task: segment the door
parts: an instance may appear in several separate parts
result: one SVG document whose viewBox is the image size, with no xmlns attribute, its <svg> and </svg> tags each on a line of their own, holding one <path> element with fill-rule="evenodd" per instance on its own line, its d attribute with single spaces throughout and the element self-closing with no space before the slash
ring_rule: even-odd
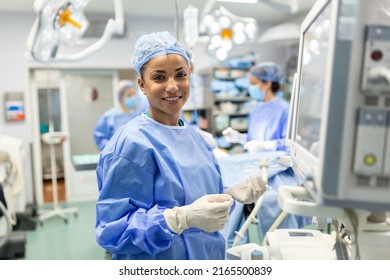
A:
<svg viewBox="0 0 390 280">
<path fill-rule="evenodd" d="M 66 170 L 67 194 L 68 200 L 72 201 L 96 199 L 98 194 L 96 175 L 96 167 L 99 156 L 99 152 L 95 145 L 93 137 L 94 126 L 103 113 L 114 106 L 113 91 L 114 86 L 117 80 L 117 72 L 113 70 L 94 70 L 65 70 L 61 71 L 61 91 L 64 105 L 63 110 L 66 114 L 64 124 L 64 128 L 70 135 L 69 140 L 64 146 Z"/>
</svg>

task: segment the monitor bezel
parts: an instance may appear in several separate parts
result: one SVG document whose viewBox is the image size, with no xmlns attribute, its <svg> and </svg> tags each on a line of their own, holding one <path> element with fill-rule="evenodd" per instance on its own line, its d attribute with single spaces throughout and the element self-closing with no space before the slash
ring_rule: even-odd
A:
<svg viewBox="0 0 390 280">
<path fill-rule="evenodd" d="M 293 114 L 296 107 L 297 97 L 296 90 L 297 92 L 297 82 L 298 76 L 297 72 L 295 73 L 294 73 L 292 86 L 290 102 L 290 107 L 286 132 L 286 138 L 285 143 L 286 147 L 290 148 L 291 147 L 293 132 L 293 126 L 295 121 L 293 118 L 297 115 Z"/>
<path fill-rule="evenodd" d="M 297 71 L 297 76 L 294 97 L 293 108 L 292 110 L 291 137 L 289 145 L 291 159 L 293 163 L 293 168 L 297 176 L 300 183 L 307 188 L 310 193 L 315 197 L 321 200 L 320 189 L 322 178 L 322 167 L 324 147 L 320 146 L 319 154 L 317 158 L 308 150 L 297 142 L 297 131 L 299 111 L 300 101 L 299 103 L 300 93 L 300 88 L 302 80 L 302 72 L 304 49 L 304 41 L 305 35 L 315 21 L 321 14 L 325 8 L 332 4 L 330 0 L 318 0 L 313 6 L 301 25 Z M 321 118 L 322 122 L 320 130 L 320 141 L 324 141 L 323 137 L 326 133 L 327 122 L 326 115 L 326 110 L 323 110 Z M 325 87 L 323 99 L 324 109 L 326 108 L 329 92 L 327 88 L 329 88 L 329 75 L 325 74 Z M 327 72 L 332 66 L 332 61 L 328 59 Z M 329 50 L 328 57 L 332 54 L 332 50 Z M 329 46 L 334 45 L 330 41 Z M 332 36 L 329 37 L 331 41 Z"/>
</svg>

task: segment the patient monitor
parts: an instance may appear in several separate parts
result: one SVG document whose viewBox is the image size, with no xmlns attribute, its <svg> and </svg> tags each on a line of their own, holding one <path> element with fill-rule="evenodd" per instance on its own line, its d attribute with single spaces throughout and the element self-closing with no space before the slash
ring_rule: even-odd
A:
<svg viewBox="0 0 390 280">
<path fill-rule="evenodd" d="M 248 254 L 254 250 L 262 250 L 266 259 L 316 259 L 320 258 L 331 259 L 337 255 L 337 259 L 390 259 L 390 223 L 389 219 L 390 203 L 390 0 L 317 0 L 302 23 L 301 28 L 297 71 L 294 79 L 286 143 L 290 149 L 290 163 L 296 176 L 297 186 L 279 186 L 278 191 L 278 203 L 283 210 L 291 214 L 311 216 L 332 221 L 335 226 L 336 237 L 333 244 L 325 233 L 323 238 L 315 231 L 307 235 L 292 229 L 285 231 L 267 232 L 268 243 L 261 247 L 256 244 L 248 244 L 228 250 L 228 258 L 248 258 Z M 321 255 L 304 245 L 314 241 L 323 250 Z M 304 256 L 298 248 L 306 250 Z M 297 242 L 297 232 L 302 243 Z"/>
<path fill-rule="evenodd" d="M 288 139 L 291 161 L 299 185 L 305 187 L 297 192 L 292 188 L 280 188 L 279 201 L 281 208 L 290 213 L 332 218 L 337 219 L 346 226 L 351 234 L 352 258 L 373 259 L 390 259 L 390 224 L 387 212 L 390 211 L 390 0 L 318 0 L 314 5 L 302 23 L 301 30 L 298 65 L 291 108 Z"/>
<path fill-rule="evenodd" d="M 302 24 L 295 96 L 291 140 L 291 157 L 294 163 L 294 170 L 307 188 L 321 204 L 353 208 L 361 208 L 375 210 L 390 210 L 390 139 L 389 134 L 390 106 L 390 80 L 388 76 L 390 69 L 390 11 L 386 12 L 385 7 L 390 8 L 388 1 L 329 0 L 317 2 Z"/>
</svg>

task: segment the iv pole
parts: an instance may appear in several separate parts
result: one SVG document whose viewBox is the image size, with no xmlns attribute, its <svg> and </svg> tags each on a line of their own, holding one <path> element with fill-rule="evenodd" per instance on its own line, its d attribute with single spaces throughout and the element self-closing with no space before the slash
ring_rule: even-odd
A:
<svg viewBox="0 0 390 280">
<path fill-rule="evenodd" d="M 53 114 L 51 109 L 52 105 L 52 94 L 50 86 L 48 88 L 48 102 L 49 125 L 49 132 L 43 134 L 42 137 L 43 142 L 49 145 L 50 150 L 51 170 L 52 187 L 53 197 L 53 210 L 45 211 L 40 211 L 39 217 L 39 221 L 42 226 L 44 220 L 55 216 L 59 216 L 63 218 L 65 223 L 69 222 L 65 214 L 74 213 L 77 217 L 78 208 L 61 208 L 58 203 L 58 195 L 57 172 L 56 160 L 55 145 L 57 144 L 61 144 L 67 139 L 67 135 L 61 131 L 54 132 L 54 127 Z M 48 75 L 48 82 L 50 81 L 49 74 Z"/>
</svg>

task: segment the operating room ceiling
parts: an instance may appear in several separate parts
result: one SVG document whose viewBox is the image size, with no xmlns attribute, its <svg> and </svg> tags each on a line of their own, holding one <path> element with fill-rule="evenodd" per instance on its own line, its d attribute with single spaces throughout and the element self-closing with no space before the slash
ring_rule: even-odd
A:
<svg viewBox="0 0 390 280">
<path fill-rule="evenodd" d="M 260 0 L 255 4 L 243 4 L 236 3 L 220 2 L 213 0 L 143 0 L 123 0 L 124 9 L 126 16 L 133 16 L 145 18 L 151 17 L 156 18 L 175 18 L 177 4 L 179 17 L 183 14 L 183 9 L 191 3 L 199 9 L 200 15 L 208 10 L 207 7 L 216 8 L 222 5 L 231 12 L 239 16 L 246 17 L 253 17 L 259 22 L 274 24 L 283 22 L 301 13 L 307 12 L 316 0 Z M 0 12 L 13 12 L 34 12 L 33 5 L 34 0 L 13 0 L 11 1 L 0 1 Z M 109 0 L 90 0 L 86 8 L 86 13 L 113 13 L 114 9 L 113 1 Z M 289 11 L 290 3 L 295 3 L 297 10 Z"/>
</svg>

